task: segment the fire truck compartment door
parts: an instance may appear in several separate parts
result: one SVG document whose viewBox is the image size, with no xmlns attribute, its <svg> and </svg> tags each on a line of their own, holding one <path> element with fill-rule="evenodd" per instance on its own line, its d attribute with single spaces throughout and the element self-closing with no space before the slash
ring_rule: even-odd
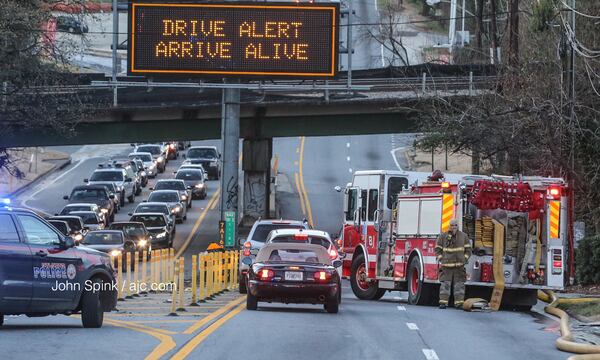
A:
<svg viewBox="0 0 600 360">
<path fill-rule="evenodd" d="M 408 198 L 404 199 L 400 198 L 398 201 L 398 218 L 396 232 L 398 234 L 421 235 L 436 235 L 440 233 L 441 225 L 442 201 L 442 197 L 428 197 L 424 198 Z"/>
</svg>

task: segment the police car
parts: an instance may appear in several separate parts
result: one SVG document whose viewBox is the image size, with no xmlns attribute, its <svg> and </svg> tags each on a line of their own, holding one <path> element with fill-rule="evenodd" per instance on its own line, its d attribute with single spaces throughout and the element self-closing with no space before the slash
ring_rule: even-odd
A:
<svg viewBox="0 0 600 360">
<path fill-rule="evenodd" d="M 115 308 L 117 297 L 115 272 L 109 255 L 84 247 L 74 247 L 74 240 L 70 237 L 63 235 L 47 222 L 32 211 L 10 207 L 10 200 L 0 198 L 0 327 L 3 323 L 5 315 L 26 315 L 32 317 L 60 314 L 80 313 L 84 328 L 98 328 L 102 326 L 104 312 L 108 312 Z"/>
</svg>

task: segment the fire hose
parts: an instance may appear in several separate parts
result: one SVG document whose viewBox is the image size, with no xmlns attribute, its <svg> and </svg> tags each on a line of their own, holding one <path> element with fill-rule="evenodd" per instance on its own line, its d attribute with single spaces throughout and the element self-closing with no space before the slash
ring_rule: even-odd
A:
<svg viewBox="0 0 600 360">
<path fill-rule="evenodd" d="M 579 354 L 569 357 L 568 360 L 600 360 L 600 345 L 585 344 L 574 342 L 569 325 L 569 315 L 564 311 L 557 307 L 558 304 L 591 302 L 595 301 L 599 301 L 599 299 L 589 298 L 581 298 L 571 299 L 559 298 L 551 291 L 546 290 L 542 291 L 538 291 L 538 299 L 550 303 L 544 309 L 546 313 L 556 316 L 560 319 L 560 327 L 561 337 L 556 340 L 556 346 L 559 350 Z"/>
</svg>

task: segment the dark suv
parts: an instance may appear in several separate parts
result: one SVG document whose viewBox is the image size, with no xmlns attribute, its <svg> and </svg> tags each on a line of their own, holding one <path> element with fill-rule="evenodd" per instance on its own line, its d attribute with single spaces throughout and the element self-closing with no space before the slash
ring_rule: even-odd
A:
<svg viewBox="0 0 600 360">
<path fill-rule="evenodd" d="M 109 193 L 107 189 L 102 185 L 87 185 L 85 186 L 76 186 L 72 191 L 70 196 L 65 195 L 63 198 L 71 203 L 89 203 L 98 205 L 101 211 L 105 216 L 107 220 L 106 225 L 114 221 L 115 212 L 115 208 L 113 200 L 115 195 Z"/>
<path fill-rule="evenodd" d="M 60 314 L 81 313 L 82 325 L 87 328 L 97 328 L 102 326 L 104 313 L 115 309 L 117 297 L 115 275 L 110 256 L 94 250 L 83 247 L 74 247 L 74 240 L 70 237 L 63 235 L 47 222 L 32 211 L 13 208 L 0 204 L 0 290 L 0 327 L 3 323 L 5 315 L 25 315 L 32 317 Z"/>
</svg>

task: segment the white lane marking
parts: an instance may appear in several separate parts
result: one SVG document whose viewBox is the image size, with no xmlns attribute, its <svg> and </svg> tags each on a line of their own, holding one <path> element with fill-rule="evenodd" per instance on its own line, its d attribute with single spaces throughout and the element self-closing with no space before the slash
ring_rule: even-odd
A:
<svg viewBox="0 0 600 360">
<path fill-rule="evenodd" d="M 393 299 L 398 301 L 401 300 L 402 300 L 402 298 L 398 296 L 394 296 L 396 297 L 393 297 Z"/>
<path fill-rule="evenodd" d="M 400 311 L 406 311 L 406 308 L 403 306 L 397 306 L 397 309 Z"/>
<path fill-rule="evenodd" d="M 400 166 L 398 161 L 396 157 L 396 152 L 405 148 L 406 147 L 397 147 L 399 148 L 395 148 L 390 151 L 392 157 L 396 166 L 400 171 L 404 171 L 401 166 Z"/>
<path fill-rule="evenodd" d="M 349 172 L 352 173 L 353 172 L 352 168 L 349 168 Z"/>
<path fill-rule="evenodd" d="M 384 50 L 383 43 L 381 46 L 380 44 L 381 52 L 381 57 L 382 67 L 385 67 Z"/>
<path fill-rule="evenodd" d="M 429 360 L 439 360 L 439 359 L 436 353 L 433 349 L 422 349 L 423 354 L 424 354 L 426 359 Z"/>
<path fill-rule="evenodd" d="M 347 148 L 350 148 L 350 142 L 347 142 L 346 145 Z"/>
<path fill-rule="evenodd" d="M 414 323 L 406 323 L 407 327 L 411 330 L 419 330 L 418 326 Z"/>
<path fill-rule="evenodd" d="M 351 160 L 350 156 L 348 156 L 347 159 L 348 162 L 352 161 Z"/>
</svg>

